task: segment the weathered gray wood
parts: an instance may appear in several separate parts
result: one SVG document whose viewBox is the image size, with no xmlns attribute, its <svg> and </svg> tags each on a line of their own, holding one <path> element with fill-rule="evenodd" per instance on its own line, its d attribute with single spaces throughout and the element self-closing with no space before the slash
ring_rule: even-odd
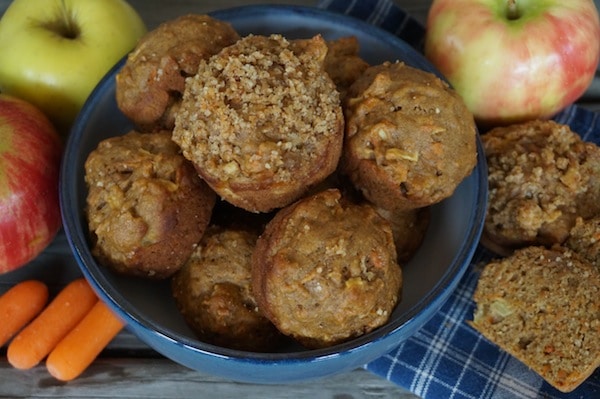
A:
<svg viewBox="0 0 600 399">
<path fill-rule="evenodd" d="M 14 370 L 6 361 L 0 361 L 0 398 L 110 398 L 114 399 L 133 398 L 232 398 L 261 399 L 265 398 L 358 399 L 365 398 L 374 399 L 412 399 L 414 396 L 392 386 L 386 381 L 364 370 L 358 370 L 323 380 L 303 383 L 267 386 L 226 381 L 209 375 L 189 370 L 165 359 L 100 358 L 82 376 L 68 383 L 59 382 L 50 376 L 43 365 L 28 371 Z"/>
<path fill-rule="evenodd" d="M 14 370 L 6 361 L 5 350 L 0 350 L 0 398 L 139 398 L 177 398 L 206 397 L 233 398 L 244 397 L 249 399 L 270 397 L 277 398 L 347 399 L 382 398 L 415 399 L 415 396 L 381 378 L 361 369 L 318 381 L 304 383 L 268 386 L 233 382 L 190 370 L 160 356 L 125 330 L 114 339 L 100 358 L 96 360 L 80 378 L 68 383 L 61 383 L 52 378 L 42 364 L 29 371 Z M 202 13 L 243 4 L 268 3 L 315 5 L 317 0 L 242 1 L 238 0 L 128 0 L 142 16 L 150 30 L 163 21 L 191 12 Z M 395 0 L 400 6 L 419 21 L 425 21 L 431 0 Z M 58 290 L 62 281 L 67 281 L 76 274 L 70 265 L 52 264 L 53 269 L 44 273 L 52 283 L 51 289 Z M 600 111 L 600 85 L 596 81 L 592 95 L 584 105 L 588 108 Z M 14 282 L 9 279 L 0 280 L 0 293 Z M 0 15 L 8 6 L 11 0 L 0 0 Z M 58 242 L 59 251 L 65 251 L 64 242 Z M 23 278 L 27 273 L 13 275 L 14 279 Z"/>
</svg>

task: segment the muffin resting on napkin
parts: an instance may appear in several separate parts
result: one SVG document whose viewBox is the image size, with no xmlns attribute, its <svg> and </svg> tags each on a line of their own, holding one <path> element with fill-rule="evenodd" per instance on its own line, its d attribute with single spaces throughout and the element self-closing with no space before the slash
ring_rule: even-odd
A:
<svg viewBox="0 0 600 399">
<path fill-rule="evenodd" d="M 474 296 L 477 307 L 471 325 L 490 340 L 534 370 L 549 383 L 563 392 L 572 391 L 600 366 L 600 274 L 594 266 L 571 251 L 558 246 L 552 249 L 536 246 L 517 250 L 509 257 L 488 263 L 480 277 Z"/>
</svg>

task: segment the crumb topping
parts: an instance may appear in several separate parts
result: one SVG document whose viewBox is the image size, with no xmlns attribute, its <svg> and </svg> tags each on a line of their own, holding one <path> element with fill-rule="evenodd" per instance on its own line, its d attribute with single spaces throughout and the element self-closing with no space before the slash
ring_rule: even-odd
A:
<svg viewBox="0 0 600 399">
<path fill-rule="evenodd" d="M 596 182 L 600 166 L 600 150 L 593 144 L 584 142 L 566 126 L 547 121 L 530 123 L 519 127 L 499 128 L 482 135 L 489 171 L 489 209 L 486 224 L 488 229 L 506 237 L 518 238 L 526 241 L 535 241 L 539 235 L 545 234 L 543 230 L 550 224 L 571 223 L 562 220 L 574 220 L 576 215 L 592 215 L 600 210 L 597 200 L 600 185 Z M 569 226 L 561 229 L 561 234 L 555 238 L 556 242 L 562 242 L 568 232 Z"/>
<path fill-rule="evenodd" d="M 182 148 L 184 155 L 206 173 L 220 180 L 252 180 L 293 181 L 298 170 L 310 167 L 327 149 L 327 144 L 337 135 L 341 112 L 338 93 L 332 81 L 323 70 L 323 60 L 310 52 L 296 54 L 288 41 L 280 35 L 262 36 L 249 35 L 201 64 L 196 76 L 187 79 L 183 102 L 176 123 L 173 138 Z M 324 46 L 322 51 L 327 52 L 323 39 L 313 39 L 315 46 Z"/>
</svg>

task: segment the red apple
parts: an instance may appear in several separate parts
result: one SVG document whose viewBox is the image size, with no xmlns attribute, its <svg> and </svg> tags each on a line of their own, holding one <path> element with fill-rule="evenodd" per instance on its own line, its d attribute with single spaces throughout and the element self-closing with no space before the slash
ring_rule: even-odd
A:
<svg viewBox="0 0 600 399">
<path fill-rule="evenodd" d="M 600 24 L 597 10 L 592 0 L 434 0 L 428 14 L 425 44 L 425 55 L 448 80 L 462 97 L 478 122 L 483 125 L 501 125 L 539 118 L 548 118 L 579 98 L 590 85 L 599 62 L 600 46 Z"/>
<path fill-rule="evenodd" d="M 61 226 L 61 221 L 58 194 L 58 181 L 62 149 L 62 142 L 56 130 L 47 117 L 39 109 L 27 102 L 4 94 L 0 94 L 0 273 L 5 273 L 25 265 L 46 248 L 55 236 Z"/>
</svg>

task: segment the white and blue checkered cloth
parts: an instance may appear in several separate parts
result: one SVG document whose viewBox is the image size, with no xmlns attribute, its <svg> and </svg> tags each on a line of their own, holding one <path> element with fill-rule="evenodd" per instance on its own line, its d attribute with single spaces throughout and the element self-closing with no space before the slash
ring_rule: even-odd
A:
<svg viewBox="0 0 600 399">
<path fill-rule="evenodd" d="M 520 362 L 488 341 L 465 322 L 472 319 L 474 304 L 472 297 L 478 277 L 475 265 L 490 259 L 492 255 L 480 247 L 475 254 L 471 265 L 455 291 L 434 317 L 412 337 L 390 353 L 366 365 L 366 369 L 391 381 L 425 399 L 449 399 L 568 398 L 589 399 L 600 398 L 600 368 L 576 390 L 567 394 L 559 392 Z M 389 0 L 324 0 L 319 3 L 320 7 L 365 20 L 396 35 L 421 52 L 425 30 L 423 26 Z M 559 122 L 569 125 L 586 140 L 600 144 L 600 115 L 572 105 L 554 118 Z"/>
</svg>

